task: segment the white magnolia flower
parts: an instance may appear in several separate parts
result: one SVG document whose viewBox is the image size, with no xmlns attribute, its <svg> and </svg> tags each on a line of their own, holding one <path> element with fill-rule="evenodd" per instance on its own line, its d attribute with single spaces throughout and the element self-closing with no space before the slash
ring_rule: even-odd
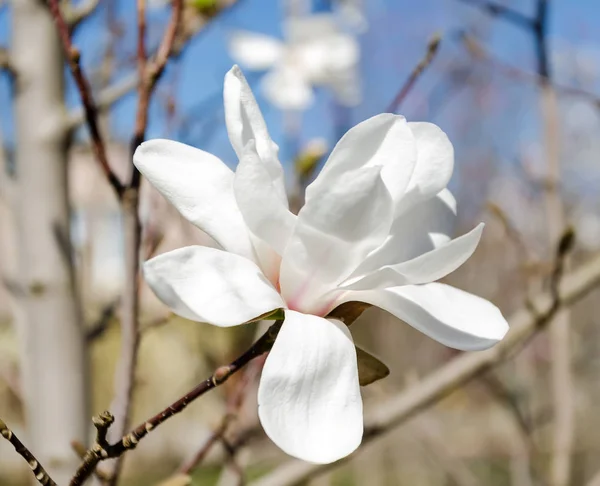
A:
<svg viewBox="0 0 600 486">
<path fill-rule="evenodd" d="M 227 132 L 240 161 L 235 173 L 213 154 L 169 140 L 154 140 L 143 143 L 133 156 L 136 167 L 188 220 L 214 238 L 223 249 L 192 246 L 165 253 L 145 263 L 144 276 L 152 289 L 174 312 L 186 318 L 225 327 L 239 325 L 281 308 L 286 318 L 263 369 L 258 395 L 260 420 L 268 436 L 287 453 L 311 462 L 330 463 L 352 452 L 361 442 L 363 427 L 356 352 L 350 332 L 341 321 L 325 317 L 342 302 L 359 301 L 378 306 L 445 345 L 462 350 L 481 350 L 503 338 L 508 326 L 498 309 L 486 300 L 441 283 L 431 283 L 458 268 L 477 248 L 483 225 L 452 241 L 448 233 L 457 205 L 446 187 L 453 168 L 453 147 L 444 133 L 431 123 L 408 123 L 401 115 L 381 114 L 354 126 L 337 144 L 317 179 L 307 188 L 305 204 L 296 217 L 289 210 L 277 145 L 271 140 L 257 103 L 241 71 L 235 66 L 225 77 L 224 96 Z"/>
<path fill-rule="evenodd" d="M 341 104 L 352 106 L 360 103 L 360 93 L 358 83 L 358 63 L 360 55 L 360 49 L 355 37 L 341 31 L 332 14 L 314 14 L 306 17 L 292 17 L 285 23 L 286 43 L 264 34 L 242 31 L 235 32 L 231 37 L 229 44 L 231 56 L 238 62 L 251 70 L 268 71 L 263 80 L 262 88 L 267 99 L 276 106 L 282 109 L 302 110 L 308 107 L 313 99 L 312 85 L 320 85 L 330 87 Z"/>
</svg>

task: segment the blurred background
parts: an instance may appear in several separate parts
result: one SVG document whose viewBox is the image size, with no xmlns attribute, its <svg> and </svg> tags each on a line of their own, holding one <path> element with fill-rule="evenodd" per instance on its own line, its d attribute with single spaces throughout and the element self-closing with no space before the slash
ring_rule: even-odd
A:
<svg viewBox="0 0 600 486">
<path fill-rule="evenodd" d="M 486 221 L 483 239 L 475 255 L 446 281 L 491 300 L 509 317 L 546 287 L 558 235 L 569 225 L 576 231 L 576 245 L 569 266 L 576 269 L 600 252 L 600 4 L 595 0 L 468 0 L 185 0 L 181 26 L 171 57 L 151 100 L 146 138 L 170 138 L 202 148 L 234 167 L 237 161 L 226 135 L 222 101 L 222 79 L 234 62 L 241 66 L 254 90 L 285 168 L 293 207 L 300 207 L 303 191 L 342 134 L 358 122 L 387 110 L 440 125 L 455 145 L 455 170 L 450 186 L 458 201 L 457 236 Z M 126 286 L 123 210 L 95 160 L 77 89 L 66 65 L 47 6 L 40 0 L 0 0 L 0 415 L 52 472 L 54 454 L 77 466 L 71 440 L 86 441 L 92 430 L 90 417 L 111 406 L 121 343 L 121 296 Z M 484 373 L 372 443 L 349 461 L 304 483 L 316 486 L 445 485 L 600 485 L 600 373 L 600 292 L 594 291 L 571 308 L 563 331 L 540 333 L 502 365 Z M 188 478 L 172 477 L 177 470 L 190 472 L 194 485 L 247 485 L 289 461 L 263 434 L 256 417 L 257 368 L 204 397 L 148 436 L 125 460 L 121 485 L 189 484 Z M 98 118 L 112 168 L 123 179 L 131 172 L 130 144 L 136 116 L 136 3 L 122 0 L 61 2 L 99 109 Z M 153 415 L 250 345 L 258 326 L 221 330 L 175 317 L 141 284 L 139 360 L 134 379 L 132 425 Z M 356 341 L 388 365 L 391 376 L 362 389 L 366 409 L 404 391 L 458 355 L 378 310 L 368 310 L 351 328 Z M 211 244 L 208 237 L 187 223 L 157 194 L 142 182 L 139 211 L 142 226 L 141 259 L 192 243 Z M 5 440 L 0 443 L 0 485 L 31 484 L 30 470 Z M 155 52 L 171 16 L 170 0 L 147 1 L 147 49 Z M 233 408 L 235 417 L 201 463 L 192 460 Z"/>
</svg>

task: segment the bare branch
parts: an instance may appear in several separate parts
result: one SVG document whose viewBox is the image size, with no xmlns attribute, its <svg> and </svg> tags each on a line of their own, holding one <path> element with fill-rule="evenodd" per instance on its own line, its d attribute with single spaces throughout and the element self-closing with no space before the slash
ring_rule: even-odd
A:
<svg viewBox="0 0 600 486">
<path fill-rule="evenodd" d="M 97 108 L 100 113 L 108 109 L 122 98 L 133 91 L 139 84 L 139 77 L 137 72 L 128 75 L 118 81 L 113 85 L 106 88 L 97 95 Z M 176 57 L 180 55 L 189 41 L 204 32 L 209 19 L 204 22 L 197 22 L 187 28 L 179 35 L 175 36 L 167 57 Z M 75 129 L 85 122 L 85 112 L 82 110 L 76 110 L 68 116 L 67 126 L 71 129 Z M 226 5 L 219 7 L 218 14 L 224 14 L 232 10 L 234 6 L 239 4 L 241 0 L 229 0 Z M 163 58 L 166 47 L 165 45 L 161 55 L 156 57 Z"/>
<path fill-rule="evenodd" d="M 91 93 L 91 88 L 87 80 L 80 67 L 80 56 L 79 52 L 72 44 L 69 28 L 62 14 L 58 0 L 48 0 L 51 12 L 57 26 L 63 48 L 70 70 L 75 81 L 83 104 L 86 122 L 91 136 L 93 148 L 97 159 L 108 181 L 113 188 L 119 199 L 121 198 L 124 190 L 123 184 L 120 181 L 109 165 L 104 142 L 98 126 L 98 111 Z"/>
<path fill-rule="evenodd" d="M 99 113 L 103 113 L 125 96 L 133 91 L 138 84 L 138 77 L 137 73 L 131 73 L 100 92 L 97 97 L 97 103 L 96 107 Z M 67 117 L 67 127 L 71 130 L 76 129 L 86 121 L 86 114 L 85 109 L 76 109 Z"/>
<path fill-rule="evenodd" d="M 363 443 L 368 443 L 431 406 L 458 388 L 507 359 L 534 335 L 545 327 L 561 306 L 572 306 L 600 285 L 600 256 L 597 256 L 577 270 L 561 279 L 561 285 L 556 285 L 557 293 L 554 299 L 547 295 L 539 296 L 534 302 L 537 311 L 534 315 L 526 306 L 509 317 L 510 330 L 506 337 L 494 347 L 483 352 L 464 354 L 455 358 L 417 384 L 371 410 L 365 418 L 365 431 Z M 293 460 L 276 469 L 265 477 L 252 483 L 251 486 L 288 486 L 297 485 L 330 469 L 336 465 L 309 464 L 301 461 Z M 559 281 L 562 270 L 562 257 L 558 257 L 555 269 L 554 281 Z"/>
<path fill-rule="evenodd" d="M 0 434 L 8 441 L 12 444 L 16 452 L 27 461 L 37 482 L 45 486 L 59 486 L 50 477 L 43 467 L 29 450 L 7 426 L 0 418 Z"/>
<path fill-rule="evenodd" d="M 398 92 L 388 107 L 386 111 L 392 113 L 396 112 L 411 90 L 417 80 L 429 65 L 430 65 L 438 51 L 441 40 L 440 35 L 435 35 L 428 44 L 427 51 L 423 58 L 412 71 L 405 83 Z"/>
<path fill-rule="evenodd" d="M 145 0 L 138 0 L 138 74 L 139 78 L 138 95 L 138 105 L 136 117 L 135 130 L 131 148 L 132 154 L 139 144 L 143 142 L 147 125 L 149 104 L 154 88 L 163 73 L 173 48 L 177 32 L 181 21 L 183 9 L 183 0 L 173 0 L 172 13 L 171 19 L 154 59 L 149 64 L 146 56 L 145 41 Z M 135 170 L 132 178 L 131 187 L 139 187 L 140 177 L 139 171 Z"/>
<path fill-rule="evenodd" d="M 101 417 L 94 418 L 94 422 L 99 432 L 96 442 L 92 448 L 86 452 L 83 462 L 70 482 L 70 486 L 81 486 L 93 472 L 98 463 L 106 459 L 119 457 L 128 450 L 134 449 L 137 445 L 147 434 L 173 416 L 181 412 L 192 402 L 209 391 L 221 385 L 251 361 L 257 358 L 270 350 L 281 327 L 283 321 L 276 321 L 247 351 L 228 365 L 220 367 L 209 377 L 192 390 L 157 414 L 138 426 L 114 444 L 107 444 L 105 430 L 109 428 L 112 415 L 108 412 L 104 412 Z M 102 429 L 103 435 L 99 434 Z"/>
<path fill-rule="evenodd" d="M 116 379 L 116 392 L 112 407 L 115 414 L 115 423 L 111 433 L 114 438 L 122 437 L 129 426 L 132 398 L 140 337 L 139 322 L 139 269 L 141 238 L 141 224 L 139 218 L 139 188 L 141 181 L 141 176 L 137 168 L 133 166 L 131 180 L 127 186 L 122 201 L 122 207 L 124 218 L 125 246 L 126 284 L 123 297 L 123 308 L 121 324 L 122 334 L 121 353 Z M 149 62 L 146 56 L 145 38 L 146 34 L 145 0 L 137 0 L 138 37 L 137 51 L 139 84 L 138 89 L 138 105 L 134 132 L 130 147 L 132 161 L 135 150 L 144 141 L 148 120 L 149 103 L 157 83 L 164 71 L 180 24 L 183 8 L 183 0 L 172 0 L 172 15 L 155 58 Z M 113 465 L 110 486 L 116 485 L 122 465 L 123 456 L 118 456 Z"/>
</svg>

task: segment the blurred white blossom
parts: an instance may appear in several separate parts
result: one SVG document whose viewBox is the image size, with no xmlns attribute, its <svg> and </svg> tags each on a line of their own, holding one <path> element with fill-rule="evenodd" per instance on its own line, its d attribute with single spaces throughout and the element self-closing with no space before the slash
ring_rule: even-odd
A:
<svg viewBox="0 0 600 486">
<path fill-rule="evenodd" d="M 437 282 L 464 263 L 478 246 L 483 224 L 454 240 L 450 234 L 457 203 L 446 188 L 454 167 L 453 147 L 443 131 L 431 123 L 408 123 L 401 115 L 381 114 L 354 126 L 337 144 L 317 179 L 307 187 L 305 204 L 297 215 L 290 213 L 277 146 L 271 139 L 257 103 L 241 71 L 236 66 L 226 75 L 224 93 L 226 124 L 231 143 L 240 160 L 235 173 L 215 156 L 184 144 L 166 140 L 151 140 L 141 145 L 133 156 L 136 167 L 187 219 L 214 238 L 224 249 L 190 246 L 160 255 L 144 263 L 144 276 L 150 287 L 174 312 L 186 318 L 225 327 L 247 323 L 281 309 L 286 317 L 263 369 L 258 392 L 259 417 L 267 435 L 286 453 L 310 462 L 330 463 L 351 453 L 362 442 L 363 424 L 356 351 L 350 332 L 342 321 L 326 317 L 341 304 L 356 301 L 378 306 L 445 345 L 464 350 L 486 349 L 502 339 L 509 327 L 498 309 L 485 299 Z"/>
<path fill-rule="evenodd" d="M 356 32 L 361 33 L 365 32 L 368 28 L 368 22 L 364 13 L 364 9 L 363 0 L 337 0 L 333 2 L 334 12 L 338 14 L 344 22 Z"/>
<path fill-rule="evenodd" d="M 356 39 L 351 35 L 342 31 L 332 14 L 315 14 L 308 16 L 291 18 L 285 22 L 285 42 L 263 34 L 245 31 L 234 32 L 230 38 L 229 47 L 232 58 L 249 69 L 259 71 L 268 71 L 263 80 L 262 89 L 267 99 L 278 108 L 290 110 L 302 110 L 307 108 L 313 100 L 313 86 L 325 86 L 331 89 L 339 102 L 344 105 L 351 106 L 358 104 L 361 99 L 358 66 L 360 55 L 360 48 Z"/>
</svg>

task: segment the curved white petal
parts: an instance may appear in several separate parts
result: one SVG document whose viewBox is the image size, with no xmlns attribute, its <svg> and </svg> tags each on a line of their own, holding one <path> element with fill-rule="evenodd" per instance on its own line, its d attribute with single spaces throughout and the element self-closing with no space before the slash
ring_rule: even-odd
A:
<svg viewBox="0 0 600 486">
<path fill-rule="evenodd" d="M 267 70 L 275 64 L 281 59 L 284 49 L 283 43 L 277 39 L 263 34 L 245 31 L 236 31 L 229 37 L 229 49 L 231 57 L 251 70 Z"/>
<path fill-rule="evenodd" d="M 242 257 L 216 249 L 199 246 L 189 246 L 160 255 L 146 262 L 143 267 L 144 278 L 157 297 L 173 310 L 177 314 L 189 319 L 224 327 L 239 325 L 273 310 L 285 306 L 280 296 L 253 262 Z"/>
<path fill-rule="evenodd" d="M 239 159 L 243 157 L 245 147 L 250 140 L 255 140 L 256 150 L 265 166 L 272 181 L 278 197 L 284 204 L 288 205 L 285 187 L 284 172 L 278 158 L 278 146 L 272 141 L 262 114 L 254 96 L 243 74 L 238 66 L 234 66 L 225 76 L 224 89 L 224 105 L 227 130 L 230 141 Z"/>
<path fill-rule="evenodd" d="M 206 152 L 184 144 L 168 140 L 156 139 L 142 143 L 135 152 L 133 162 L 138 169 L 159 192 L 188 220 L 211 236 L 226 250 L 253 259 L 253 251 L 246 226 L 236 203 L 233 191 L 233 172 L 218 158 Z"/>
<path fill-rule="evenodd" d="M 391 114 L 380 114 L 362 122 L 349 130 L 336 145 L 316 180 L 307 189 L 307 199 L 315 193 L 327 191 L 329 187 L 336 183 L 341 174 L 364 167 L 382 166 L 381 176 L 394 201 L 398 201 L 404 194 L 414 169 L 417 156 L 416 146 L 413 135 L 404 117 Z"/>
<path fill-rule="evenodd" d="M 484 225 L 482 222 L 468 233 L 430 251 L 410 260 L 394 265 L 388 265 L 344 287 L 350 289 L 363 290 L 392 287 L 397 285 L 420 284 L 428 283 L 442 278 L 459 268 L 474 252 L 480 240 Z"/>
<path fill-rule="evenodd" d="M 262 80 L 262 85 L 263 93 L 270 103 L 283 110 L 305 110 L 312 104 L 314 97 L 311 85 L 307 81 L 303 72 L 294 67 L 284 64 L 268 72 Z"/>
<path fill-rule="evenodd" d="M 406 192 L 406 196 L 397 209 L 401 211 L 407 207 L 429 198 L 438 193 L 447 186 L 452 174 L 454 165 L 454 150 L 452 144 L 445 133 L 437 125 L 427 122 L 409 122 L 408 124 L 415 138 L 417 149 L 417 161 Z"/>
<path fill-rule="evenodd" d="M 491 347 L 503 338 L 508 330 L 508 324 L 497 307 L 485 299 L 441 283 L 432 283 L 424 285 L 412 285 L 371 291 L 349 292 L 345 297 L 345 301 L 357 300 L 375 305 L 394 315 L 428 336 L 449 347 L 467 351 L 481 350 Z"/>
<path fill-rule="evenodd" d="M 362 407 L 359 385 L 356 350 L 347 327 L 339 321 L 287 311 L 285 320 L 273 347 L 267 358 L 260 381 L 258 393 L 258 412 L 261 423 L 268 437 L 286 453 L 306 461 L 317 463 L 331 463 L 352 453 L 361 443 L 363 430 Z"/>
<path fill-rule="evenodd" d="M 334 184 L 320 193 L 312 192 L 299 213 L 294 232 L 287 246 L 282 259 L 280 278 L 281 291 L 290 309 L 321 315 L 328 311 L 325 296 L 350 275 L 363 259 L 384 240 L 389 231 L 393 210 L 391 198 L 380 175 L 381 167 L 369 167 L 341 174 Z"/>
<path fill-rule="evenodd" d="M 276 188 L 265 166 L 260 159 L 255 149 L 254 142 L 251 140 L 246 147 L 244 154 L 240 161 L 235 174 L 234 185 L 235 194 L 238 205 L 246 223 L 253 234 L 270 245 L 281 256 L 294 228 L 296 217 L 278 197 Z"/>
<path fill-rule="evenodd" d="M 454 229 L 456 214 L 456 201 L 448 189 L 444 189 L 434 197 L 417 204 L 408 211 L 397 216 L 394 220 L 388 237 L 383 244 L 369 255 L 353 274 L 352 278 L 364 276 L 385 266 L 397 264 L 417 257 L 449 242 Z"/>
</svg>

